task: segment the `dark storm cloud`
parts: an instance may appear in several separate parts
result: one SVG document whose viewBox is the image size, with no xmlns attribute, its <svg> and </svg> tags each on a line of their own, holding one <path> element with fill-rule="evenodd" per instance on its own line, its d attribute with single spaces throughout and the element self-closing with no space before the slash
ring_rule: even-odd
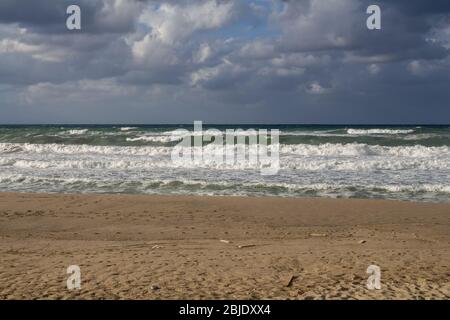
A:
<svg viewBox="0 0 450 320">
<path fill-rule="evenodd" d="M 67 7 L 70 3 L 70 1 L 59 1 L 47 0 L 39 1 L 17 0 L 4 0 L 0 2 L 0 22 L 5 23 L 17 23 L 28 26 L 34 26 L 36 27 L 48 25 L 54 25 L 58 24 L 62 21 L 64 21 L 65 13 Z"/>
<path fill-rule="evenodd" d="M 427 6 L 427 1 L 382 1 L 376 2 L 368 0 L 360 1 L 344 1 L 331 2 L 323 1 L 321 5 L 311 6 L 311 1 L 289 1 L 285 10 L 279 17 L 284 33 L 282 44 L 285 49 L 295 51 L 328 50 L 337 50 L 351 52 L 368 58 L 383 55 L 383 60 L 396 60 L 416 58 L 421 59 L 438 59 L 446 56 L 449 52 L 439 44 L 427 41 L 427 37 L 437 24 L 436 18 L 447 16 L 450 12 L 448 1 L 436 1 Z M 365 28 L 366 18 L 365 10 L 371 3 L 378 3 L 382 11 L 382 30 L 378 32 L 373 32 Z"/>
<path fill-rule="evenodd" d="M 445 107 L 450 99 L 450 55 L 450 2 L 446 0 L 424 1 L 351 0 L 331 1 L 320 0 L 278 1 L 197 0 L 193 1 L 53 0 L 2 0 L 0 4 L 0 97 L 0 117 L 6 121 L 25 121 L 23 110 L 32 109 L 36 122 L 67 122 L 68 113 L 74 121 L 105 122 L 102 118 L 94 119 L 85 112 L 89 107 L 96 116 L 111 108 L 108 121 L 153 122 L 191 121 L 195 118 L 215 122 L 324 122 L 450 122 L 450 110 Z M 69 4 L 79 4 L 82 11 L 82 31 L 69 32 L 65 27 L 66 9 Z M 373 31 L 366 29 L 366 7 L 377 3 L 382 9 L 382 30 Z"/>
<path fill-rule="evenodd" d="M 358 49 L 361 53 L 367 55 L 371 53 L 391 53 L 394 59 L 442 59 L 448 55 L 448 50 L 439 43 L 431 41 L 433 29 L 440 26 L 440 19 L 443 17 L 448 17 L 450 13 L 450 6 L 448 1 L 437 0 L 437 1 L 399 1 L 380 1 L 380 5 L 383 10 L 383 33 L 371 33 L 359 34 L 358 41 L 359 39 Z"/>
<path fill-rule="evenodd" d="M 83 33 L 118 33 L 132 31 L 134 27 L 134 23 L 139 5 L 144 1 L 132 0 L 127 0 L 129 4 L 120 8 L 123 12 L 114 11 L 114 8 L 109 5 L 113 1 L 93 0 L 38 0 L 34 1 L 26 0 L 2 0 L 0 3 L 0 23 L 16 23 L 23 27 L 32 29 L 33 31 L 41 33 L 63 33 L 67 32 L 65 22 L 67 17 L 66 12 L 67 7 L 72 4 L 80 6 L 82 9 Z"/>
</svg>

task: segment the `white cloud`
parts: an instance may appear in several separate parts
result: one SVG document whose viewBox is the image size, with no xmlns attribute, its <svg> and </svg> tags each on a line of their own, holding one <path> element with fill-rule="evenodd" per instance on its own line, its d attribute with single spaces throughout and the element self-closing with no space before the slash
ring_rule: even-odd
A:
<svg viewBox="0 0 450 320">
<path fill-rule="evenodd" d="M 27 44 L 19 41 L 18 40 L 8 39 L 4 39 L 0 41 L 0 53 L 30 53 L 32 54 L 38 52 L 42 50 L 39 46 Z"/>
<path fill-rule="evenodd" d="M 71 55 L 66 46 L 62 46 L 61 43 L 50 43 L 51 36 L 46 37 L 45 39 L 28 29 L 15 24 L 0 24 L 0 54 L 15 54 L 32 57 L 33 59 L 45 62 L 61 62 Z"/>
<path fill-rule="evenodd" d="M 183 5 L 164 3 L 156 7 L 148 8 L 140 17 L 139 22 L 148 26 L 151 30 L 151 35 L 164 43 L 173 44 L 178 41 L 185 39 L 197 31 L 214 29 L 222 26 L 232 18 L 233 12 L 233 2 L 229 1 L 225 2 L 212 1 Z"/>
<path fill-rule="evenodd" d="M 380 71 L 380 66 L 377 64 L 370 64 L 367 68 L 368 72 L 373 75 L 375 75 L 379 73 Z"/>
<path fill-rule="evenodd" d="M 48 47 L 41 45 L 28 44 L 19 40 L 7 38 L 0 40 L 0 53 L 13 53 L 26 54 L 30 55 L 35 59 L 51 62 L 57 62 L 62 61 L 65 55 L 63 50 L 52 50 Z"/>
<path fill-rule="evenodd" d="M 277 57 L 273 58 L 271 61 L 273 65 L 283 67 L 290 67 L 294 66 L 299 67 L 324 66 L 328 65 L 331 61 L 331 57 L 329 55 L 306 53 L 293 53 L 289 54 L 281 54 Z"/>
<path fill-rule="evenodd" d="M 275 77 L 273 76 L 279 77 L 298 76 L 303 75 L 305 72 L 305 68 L 293 67 L 286 68 L 282 67 L 264 67 L 260 69 L 259 68 L 258 75 L 265 76 L 265 77 L 270 76 Z"/>
<path fill-rule="evenodd" d="M 144 6 L 144 2 L 125 0 L 109 0 L 103 2 L 102 9 L 98 11 L 95 18 L 95 22 L 103 29 L 112 31 L 125 29 L 130 26 L 134 24 L 135 18 L 137 16 Z"/>
<path fill-rule="evenodd" d="M 307 93 L 317 95 L 325 94 L 330 92 L 331 90 L 332 89 L 322 87 L 317 81 L 314 81 L 307 86 L 306 91 Z"/>
<path fill-rule="evenodd" d="M 116 80 L 111 78 L 105 78 L 97 80 L 84 79 L 76 81 L 71 81 L 59 84 L 44 82 L 39 83 L 28 86 L 21 94 L 21 100 L 28 104 L 35 104 L 42 101 L 47 102 L 53 102 L 60 103 L 63 105 L 70 101 L 71 102 L 78 101 L 81 103 L 87 99 L 92 99 L 92 100 L 122 96 L 133 94 L 136 89 L 119 84 L 118 84 Z"/>
<path fill-rule="evenodd" d="M 142 40 L 137 41 L 132 44 L 132 52 L 135 62 L 140 63 L 145 63 L 150 66 L 176 65 L 179 61 L 178 57 L 177 57 L 175 48 L 171 47 L 171 46 L 164 43 L 158 38 L 151 34 L 147 34 Z"/>
<path fill-rule="evenodd" d="M 228 83 L 234 79 L 237 79 L 246 72 L 247 69 L 237 64 L 232 64 L 228 59 L 223 59 L 223 62 L 217 66 L 211 67 L 202 68 L 190 74 L 190 84 L 193 86 L 205 86 L 210 85 L 217 82 Z"/>
<path fill-rule="evenodd" d="M 211 57 L 212 51 L 211 47 L 206 43 L 202 43 L 198 51 L 194 53 L 194 62 L 199 64 L 205 62 Z"/>
<path fill-rule="evenodd" d="M 240 49 L 239 54 L 241 56 L 244 58 L 257 59 L 265 59 L 273 57 L 276 53 L 274 44 L 268 41 L 257 40 L 246 44 Z"/>
<path fill-rule="evenodd" d="M 386 63 L 390 62 L 396 59 L 396 55 L 391 53 L 381 54 L 375 54 L 364 56 L 354 54 L 356 53 L 351 52 L 350 53 L 346 53 L 343 62 L 348 63 L 369 63 L 373 64 Z"/>
<path fill-rule="evenodd" d="M 414 60 L 407 64 L 407 69 L 412 75 L 419 76 L 424 76 L 434 71 L 438 66 L 432 62 L 428 61 L 424 61 Z"/>
<path fill-rule="evenodd" d="M 220 28 L 230 21 L 234 13 L 234 2 L 230 1 L 201 1 L 196 3 L 186 4 L 163 3 L 157 6 L 148 7 L 140 16 L 139 22 L 144 25 L 150 30 L 140 39 L 129 40 L 133 56 L 137 63 L 144 63 L 150 65 L 175 65 L 182 61 L 181 55 L 186 45 L 185 41 L 191 39 L 194 33 L 204 31 Z M 211 48 L 207 45 L 203 44 L 197 53 L 193 53 L 194 59 L 197 63 L 203 63 L 209 58 L 212 52 Z"/>
</svg>

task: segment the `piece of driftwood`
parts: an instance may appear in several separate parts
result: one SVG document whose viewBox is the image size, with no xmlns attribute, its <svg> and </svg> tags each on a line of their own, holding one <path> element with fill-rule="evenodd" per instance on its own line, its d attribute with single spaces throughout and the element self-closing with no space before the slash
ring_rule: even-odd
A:
<svg viewBox="0 0 450 320">
<path fill-rule="evenodd" d="M 241 249 L 241 248 L 245 248 L 257 246 L 253 244 L 248 244 L 246 245 L 238 245 L 237 247 Z"/>
<path fill-rule="evenodd" d="M 310 236 L 313 237 L 325 237 L 328 235 L 324 233 L 311 233 Z"/>
<path fill-rule="evenodd" d="M 298 277 L 298 275 L 294 273 L 291 273 L 286 276 L 282 278 L 282 282 L 285 287 L 287 287 L 291 286 L 292 283 L 294 279 Z"/>
</svg>

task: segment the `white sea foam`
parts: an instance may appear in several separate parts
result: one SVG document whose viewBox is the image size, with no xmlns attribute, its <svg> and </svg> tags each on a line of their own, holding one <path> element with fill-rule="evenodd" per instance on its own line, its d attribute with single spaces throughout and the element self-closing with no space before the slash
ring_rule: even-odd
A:
<svg viewBox="0 0 450 320">
<path fill-rule="evenodd" d="M 231 165 L 212 161 L 201 163 L 195 163 L 191 161 L 186 161 L 173 163 L 162 157 L 152 157 L 148 158 L 143 156 L 132 158 L 120 158 L 114 159 L 102 157 L 83 157 L 76 159 L 61 158 L 57 159 L 36 159 L 28 160 L 0 159 L 0 166 L 12 166 L 16 168 L 27 169 L 45 169 L 49 168 L 62 169 L 77 169 L 81 170 L 85 169 L 132 170 L 141 170 L 157 168 L 190 168 L 231 169 L 236 170 L 255 169 L 255 166 L 247 162 L 236 162 Z M 359 159 L 351 160 L 329 159 L 318 159 L 285 157 L 281 159 L 280 165 L 281 169 L 300 171 L 338 171 L 355 172 L 375 170 L 450 170 L 450 163 L 437 159 L 431 159 L 428 161 L 422 161 L 418 159 L 400 159 L 396 160 L 382 159 Z"/>
<path fill-rule="evenodd" d="M 347 133 L 351 135 L 369 135 L 373 134 L 390 135 L 406 134 L 414 132 L 414 130 L 412 129 L 377 129 L 373 128 L 375 129 L 349 129 L 348 128 Z"/>
<path fill-rule="evenodd" d="M 329 137 L 347 137 L 350 135 L 390 135 L 411 133 L 415 130 L 411 130 L 371 129 L 364 130 L 356 129 L 349 129 L 345 132 L 341 132 L 337 130 L 306 130 L 302 131 L 294 130 L 283 130 L 278 134 L 281 136 L 306 136 Z M 183 133 L 181 131 L 173 130 L 174 131 L 169 131 L 154 133 L 146 133 L 146 135 L 135 138 L 129 138 L 134 140 L 129 141 L 156 141 L 161 142 L 178 140 L 186 136 L 200 136 L 206 134 L 206 129 L 202 132 L 190 131 Z M 231 132 L 227 133 L 232 136 L 248 136 L 257 135 L 259 131 L 248 131 L 243 129 L 242 131 Z M 226 133 L 223 129 L 219 131 L 224 137 Z M 269 129 L 267 133 L 271 133 Z M 128 131 L 127 129 L 122 131 Z M 155 136 L 155 138 L 151 137 Z"/>
<path fill-rule="evenodd" d="M 94 179 L 74 177 L 45 177 L 33 176 L 22 174 L 0 174 L 0 183 L 17 184 L 42 184 L 51 188 L 59 184 L 68 187 L 83 187 L 85 191 L 91 189 L 106 190 L 109 188 L 116 190 L 124 190 L 132 186 L 136 188 L 141 192 L 158 192 L 157 189 L 161 188 L 165 189 L 169 188 L 183 192 L 191 190 L 195 190 L 200 194 L 215 194 L 210 190 L 215 190 L 223 194 L 228 194 L 239 195 L 251 193 L 259 193 L 264 194 L 273 190 L 278 189 L 278 194 L 287 196 L 293 194 L 312 192 L 316 194 L 331 195 L 335 195 L 344 193 L 350 195 L 356 191 L 360 192 L 380 194 L 431 194 L 431 198 L 433 194 L 450 195 L 450 186 L 446 184 L 361 184 L 315 183 L 306 184 L 298 183 L 267 182 L 263 183 L 257 182 L 215 181 L 205 181 L 186 179 L 149 179 L 133 180 L 129 181 L 109 179 L 100 181 Z"/>
<path fill-rule="evenodd" d="M 126 141 L 133 142 L 139 141 L 150 142 L 158 142 L 165 143 L 170 142 L 177 141 L 182 139 L 182 137 L 172 136 L 161 136 L 143 135 L 145 136 L 141 136 L 133 138 L 127 138 Z"/>
<path fill-rule="evenodd" d="M 56 144 L 0 143 L 0 191 L 87 192 L 168 193 L 176 192 L 183 193 L 245 195 L 253 194 L 290 195 L 365 196 L 389 197 L 399 199 L 418 199 L 450 201 L 450 146 L 430 147 L 421 145 L 405 146 L 386 146 L 355 143 L 343 143 L 280 145 L 280 174 L 269 178 L 259 176 L 259 170 L 246 161 L 230 165 L 219 162 L 196 163 L 187 158 L 175 163 L 170 160 L 173 149 L 183 151 L 183 147 L 155 146 L 116 146 Z M 219 155 L 224 153 L 221 147 L 211 144 L 202 149 L 205 155 Z M 157 139 L 170 137 L 159 133 L 139 133 L 138 137 L 148 137 Z"/>
<path fill-rule="evenodd" d="M 335 144 L 327 143 L 318 145 L 301 144 L 293 145 L 280 144 L 280 151 L 282 154 L 303 156 L 345 156 L 353 157 L 364 156 L 393 156 L 413 158 L 421 158 L 435 156 L 450 159 L 450 146 L 432 147 L 428 147 L 420 145 L 410 146 L 396 146 L 392 147 L 376 145 L 371 145 L 354 143 L 344 144 Z M 172 147 L 164 146 L 106 146 L 80 145 L 50 144 L 5 143 L 0 143 L 0 154 L 21 152 L 55 154 L 93 154 L 116 155 L 149 155 L 170 154 L 172 151 Z M 216 145 L 210 144 L 203 147 L 203 153 L 212 153 L 223 152 L 223 147 Z M 180 150 L 184 147 L 178 146 L 174 146 Z"/>
<path fill-rule="evenodd" d="M 120 130 L 123 131 L 129 131 L 134 130 L 139 128 L 136 127 L 121 127 Z"/>
<path fill-rule="evenodd" d="M 438 147 L 428 147 L 420 145 L 410 146 L 398 146 L 392 147 L 376 145 L 371 145 L 354 143 L 344 144 L 337 144 L 325 143 L 327 144 L 313 145 L 306 144 L 288 145 L 281 145 L 280 149 L 281 153 L 308 156 L 378 156 L 389 156 L 418 157 L 428 157 L 434 155 L 450 157 L 450 147 L 446 146 Z"/>
<path fill-rule="evenodd" d="M 135 147 L 113 146 L 74 145 L 58 144 L 30 144 L 26 143 L 22 144 L 8 143 L 0 143 L 0 153 L 8 153 L 19 152 L 39 154 L 39 153 L 46 154 L 60 154 L 73 155 L 82 154 L 93 155 L 97 154 L 108 155 L 147 155 L 149 156 L 157 154 L 170 154 L 172 148 L 168 147 L 150 147 L 143 146 Z"/>
<path fill-rule="evenodd" d="M 4 160 L 0 161 L 0 165 L 8 165 L 21 168 L 41 168 L 78 169 L 140 169 L 163 168 L 196 168 L 233 169 L 237 170 L 244 169 L 254 169 L 256 166 L 246 162 L 236 162 L 231 165 L 220 162 L 208 161 L 210 162 L 196 163 L 189 161 L 179 162 L 175 163 L 169 162 L 164 158 L 154 158 L 148 160 L 136 159 L 110 160 L 106 159 L 88 160 L 84 159 L 74 160 L 20 160 L 16 161 L 8 160 Z M 283 158 L 280 163 L 281 169 L 288 169 L 298 171 L 343 171 L 352 172 L 376 170 L 449 170 L 450 166 L 448 162 L 436 159 L 428 161 L 412 160 L 402 160 L 392 161 L 384 159 L 368 160 L 339 160 L 335 159 L 321 160 Z"/>
<path fill-rule="evenodd" d="M 329 136 L 344 137 L 349 135 L 369 135 L 373 134 L 386 135 L 393 135 L 413 133 L 416 130 L 412 129 L 379 129 L 376 128 L 372 129 L 347 129 L 346 132 L 341 132 L 341 129 L 325 130 L 281 130 L 280 133 L 281 136 Z M 238 132 L 229 134 L 236 135 L 247 135 L 258 134 L 256 129 L 256 133 L 251 131 L 247 131 L 244 128 L 243 131 Z M 162 135 L 167 135 L 180 134 L 176 131 L 167 131 L 162 133 Z M 193 136 L 202 134 L 202 132 L 197 132 L 189 131 L 189 135 Z M 225 135 L 225 131 L 221 130 L 221 134 Z"/>
<path fill-rule="evenodd" d="M 65 134 L 74 135 L 82 135 L 88 132 L 90 130 L 86 129 L 71 129 L 73 130 L 68 130 L 64 132 Z"/>
<path fill-rule="evenodd" d="M 122 146 L 101 146 L 50 144 L 18 144 L 0 143 L 0 154 L 4 154 L 0 161 L 0 166 L 10 165 L 19 168 L 97 169 L 132 169 L 169 168 L 194 168 L 229 169 L 242 170 L 256 168 L 249 161 L 237 162 L 231 165 L 221 162 L 207 161 L 200 163 L 194 162 L 188 157 L 176 162 L 169 161 L 173 148 L 165 146 L 142 146 L 138 147 Z M 450 170 L 450 147 L 403 146 L 399 147 L 370 146 L 363 144 L 336 144 L 304 145 L 280 145 L 280 168 L 299 171 L 319 171 L 323 170 L 346 171 L 392 170 Z M 202 149 L 204 155 L 213 160 L 225 154 L 223 148 L 215 145 L 207 145 Z M 182 152 L 184 148 L 178 146 L 174 149 Z M 247 152 L 257 152 L 257 150 L 249 148 Z"/>
</svg>

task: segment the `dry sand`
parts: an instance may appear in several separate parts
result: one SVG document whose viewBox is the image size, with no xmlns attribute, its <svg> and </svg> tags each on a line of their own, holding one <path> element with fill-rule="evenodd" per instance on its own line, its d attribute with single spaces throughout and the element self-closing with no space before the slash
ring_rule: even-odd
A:
<svg viewBox="0 0 450 320">
<path fill-rule="evenodd" d="M 2 193 L 0 199 L 0 299 L 179 299 L 395 299 L 433 299 L 450 298 L 450 204 L 438 204 L 371 200 L 302 199 L 272 198 L 134 196 L 116 195 L 59 195 Z M 371 263 L 381 267 L 381 290 L 368 290 L 366 269 Z M 79 265 L 81 269 L 81 289 L 69 291 L 66 286 L 68 265 Z"/>
</svg>

